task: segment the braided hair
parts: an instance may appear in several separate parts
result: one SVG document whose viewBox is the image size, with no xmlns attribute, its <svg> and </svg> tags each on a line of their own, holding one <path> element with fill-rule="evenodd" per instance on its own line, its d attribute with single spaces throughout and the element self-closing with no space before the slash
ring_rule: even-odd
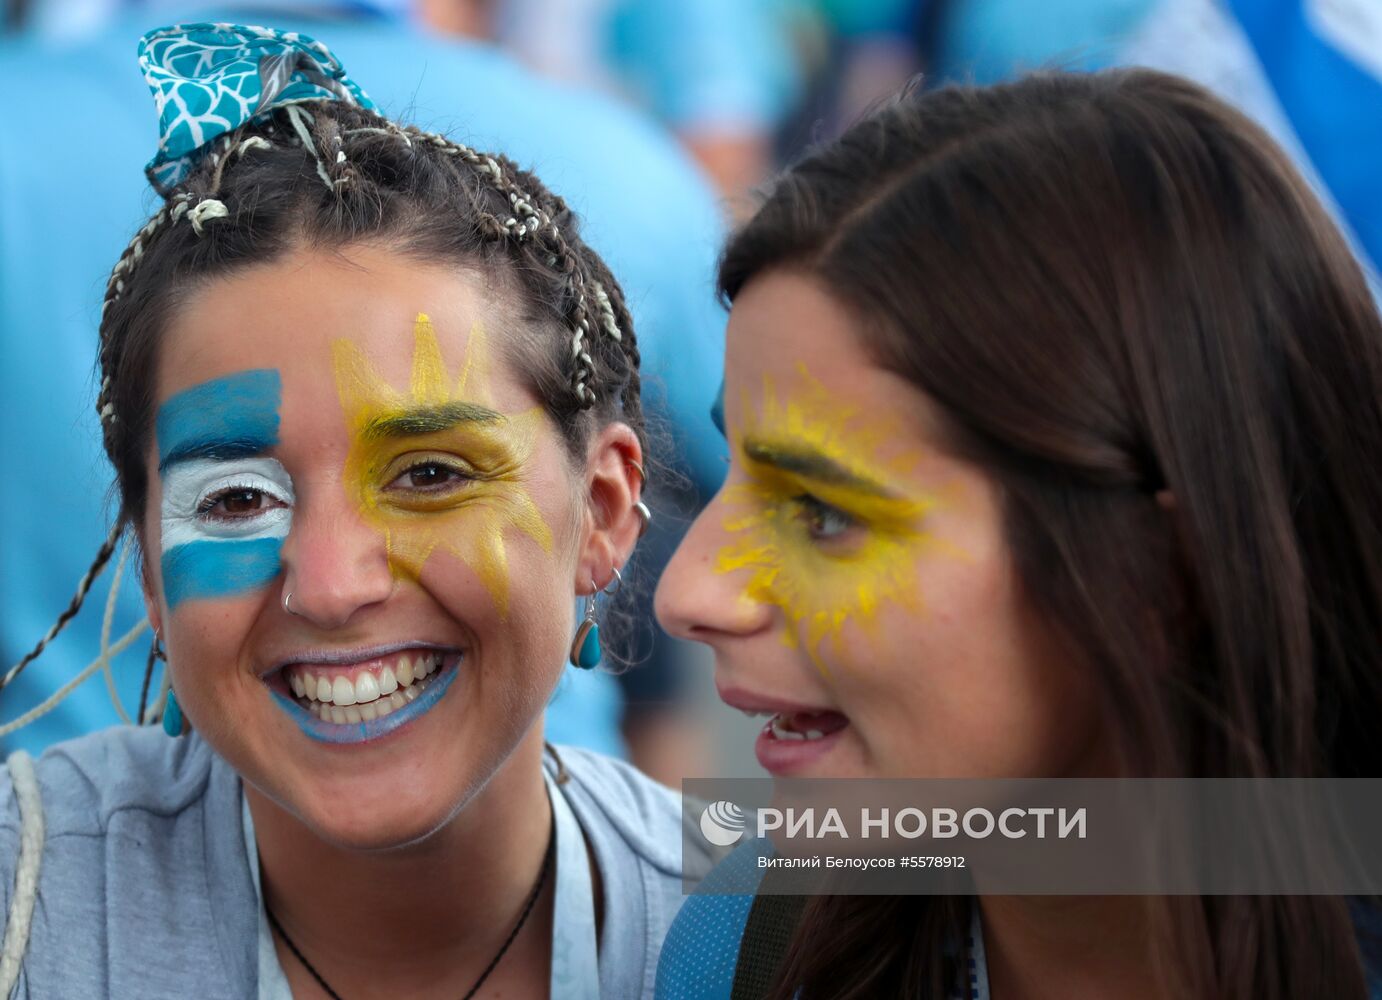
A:
<svg viewBox="0 0 1382 1000">
<path fill-rule="evenodd" d="M 112 270 L 102 306 L 99 349 L 100 387 L 96 403 L 106 452 L 115 469 L 121 504 L 117 522 L 63 614 L 35 648 L 0 680 L 0 689 L 36 657 L 78 611 L 94 579 L 110 559 L 122 530 L 142 518 L 148 490 L 145 462 L 153 405 L 153 380 L 160 337 L 179 295 L 197 283 L 280 257 L 298 246 L 340 246 L 378 240 L 415 259 L 475 267 L 513 291 L 524 312 L 525 329 L 502 345 L 558 428 L 571 460 L 583 457 L 591 433 L 614 419 L 628 424 L 645 446 L 647 433 L 640 400 L 639 349 L 622 290 L 602 259 L 581 239 L 577 219 L 563 199 L 503 155 L 486 153 L 413 126 L 401 126 L 373 111 L 335 100 L 289 104 L 220 137 L 181 183 L 162 191 L 165 202 L 129 243 Z"/>
</svg>

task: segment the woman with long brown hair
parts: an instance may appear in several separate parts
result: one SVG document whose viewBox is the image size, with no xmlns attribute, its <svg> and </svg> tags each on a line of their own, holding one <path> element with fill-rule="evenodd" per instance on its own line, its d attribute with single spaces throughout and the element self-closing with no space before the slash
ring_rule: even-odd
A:
<svg viewBox="0 0 1382 1000">
<path fill-rule="evenodd" d="M 1359 269 L 1313 196 L 1261 130 L 1195 86 L 1158 73 L 1038 76 L 1012 85 L 906 94 L 791 168 L 725 252 L 719 285 L 731 305 L 724 400 L 732 467 L 725 489 L 697 522 L 660 584 L 659 615 L 671 632 L 712 646 L 721 697 L 741 710 L 771 714 L 756 746 L 761 764 L 779 777 L 1357 777 L 1378 773 L 1382 670 L 1382 323 Z M 772 976 L 771 997 L 1101 997 L 1364 998 L 1368 989 L 1368 945 L 1354 926 L 1364 907 L 1339 896 L 980 898 L 822 896 L 809 901 Z M 714 997 L 735 978 L 736 948 L 708 957 L 720 918 L 742 923 L 746 906 L 692 896 L 667 940 L 658 994 Z"/>
</svg>

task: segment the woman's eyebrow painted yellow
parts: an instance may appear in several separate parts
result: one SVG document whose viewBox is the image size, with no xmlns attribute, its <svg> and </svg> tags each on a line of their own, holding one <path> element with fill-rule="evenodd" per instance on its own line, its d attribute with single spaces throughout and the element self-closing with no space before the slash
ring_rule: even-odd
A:
<svg viewBox="0 0 1382 1000">
<path fill-rule="evenodd" d="M 372 440 L 423 435 L 442 432 L 464 423 L 491 423 L 504 420 L 503 414 L 483 406 L 460 401 L 425 405 L 368 418 L 362 425 L 360 433 L 367 440 Z"/>
<path fill-rule="evenodd" d="M 746 435 L 741 445 L 745 457 L 752 463 L 791 473 L 829 485 L 848 488 L 859 492 L 881 496 L 897 496 L 894 492 L 876 480 L 857 471 L 849 469 L 810 444 L 795 443 Z"/>
</svg>

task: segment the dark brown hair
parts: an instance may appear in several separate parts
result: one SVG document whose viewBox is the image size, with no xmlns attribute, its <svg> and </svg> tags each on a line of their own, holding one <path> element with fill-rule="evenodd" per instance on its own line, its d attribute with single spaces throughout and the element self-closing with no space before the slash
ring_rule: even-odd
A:
<svg viewBox="0 0 1382 1000">
<path fill-rule="evenodd" d="M 1131 776 L 1271 777 L 1376 775 L 1382 706 L 1382 325 L 1358 265 L 1316 200 L 1261 130 L 1195 85 L 1147 70 L 1041 76 L 1004 86 L 908 92 L 789 170 L 725 252 L 719 282 L 727 300 L 765 270 L 792 269 L 810 276 L 858 318 L 870 356 L 923 391 L 942 413 L 952 449 L 990 474 L 1003 498 L 1004 529 L 1030 605 L 1090 664 L 1123 774 Z M 1151 902 L 1165 986 L 1179 997 L 1364 997 L 1363 967 L 1345 899 L 1318 897 L 1195 897 Z M 945 900 L 818 898 L 810 904 L 779 977 L 778 999 L 945 996 L 948 940 L 961 940 L 963 906 Z"/>
<path fill-rule="evenodd" d="M 100 328 L 98 408 L 106 451 L 116 471 L 120 510 L 116 523 L 64 612 L 31 652 L 0 683 L 1 687 L 38 656 L 77 611 L 126 527 L 140 522 L 147 495 L 145 457 L 150 435 L 158 348 L 170 314 L 197 285 L 248 266 L 272 262 L 299 248 L 337 249 L 364 243 L 381 245 L 422 262 L 480 272 L 516 314 L 500 345 L 557 425 L 571 460 L 582 461 L 592 431 L 616 419 L 630 425 L 646 448 L 647 432 L 640 399 L 640 357 L 633 324 L 620 287 L 599 255 L 581 240 L 577 218 L 537 177 L 499 154 L 489 154 L 344 102 L 322 100 L 281 108 L 226 134 L 205 151 L 187 178 L 161 193 L 165 202 L 125 249 L 108 280 Z"/>
</svg>

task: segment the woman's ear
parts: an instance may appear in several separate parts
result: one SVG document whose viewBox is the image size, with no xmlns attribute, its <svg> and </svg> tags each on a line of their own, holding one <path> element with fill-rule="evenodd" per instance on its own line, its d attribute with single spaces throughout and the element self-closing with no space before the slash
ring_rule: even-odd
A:
<svg viewBox="0 0 1382 1000">
<path fill-rule="evenodd" d="M 587 461 L 587 501 L 589 528 L 577 565 L 576 592 L 585 594 L 592 583 L 603 588 L 613 579 L 613 569 L 622 567 L 629 559 L 642 531 L 643 519 L 636 507 L 641 501 L 643 482 L 643 452 L 638 437 L 628 425 L 617 421 L 602 428 L 592 442 Z"/>
<path fill-rule="evenodd" d="M 141 588 L 146 610 L 146 615 L 156 636 L 161 637 L 163 633 L 162 629 L 161 610 L 150 567 L 150 562 L 141 537 L 137 541 L 139 546 L 140 556 L 139 562 L 141 571 L 140 576 Z"/>
</svg>

